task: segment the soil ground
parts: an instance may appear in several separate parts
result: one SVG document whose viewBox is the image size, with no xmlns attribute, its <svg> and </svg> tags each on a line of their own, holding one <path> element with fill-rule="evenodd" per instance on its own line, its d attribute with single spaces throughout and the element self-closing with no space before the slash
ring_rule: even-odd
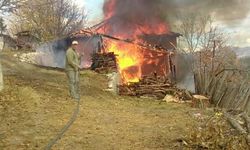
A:
<svg viewBox="0 0 250 150">
<path fill-rule="evenodd" d="M 53 146 L 53 150 L 98 150 L 121 149 L 141 150 L 142 149 L 176 149 L 176 140 L 188 134 L 193 126 L 197 126 L 200 122 L 193 114 L 198 113 L 204 114 L 208 113 L 192 108 L 187 104 L 166 103 L 150 99 L 141 99 L 133 97 L 125 97 L 115 95 L 105 90 L 107 87 L 107 77 L 88 70 L 81 72 L 81 91 L 80 112 L 77 119 L 61 139 Z M 4 70 L 4 76 L 5 88 L 0 94 L 0 149 L 9 150 L 36 150 L 44 149 L 50 140 L 57 134 L 70 118 L 75 108 L 77 103 L 68 97 L 68 88 L 66 74 L 62 71 L 39 67 L 29 64 L 18 62 L 13 56 L 13 52 L 4 52 L 0 57 L 1 62 Z"/>
</svg>

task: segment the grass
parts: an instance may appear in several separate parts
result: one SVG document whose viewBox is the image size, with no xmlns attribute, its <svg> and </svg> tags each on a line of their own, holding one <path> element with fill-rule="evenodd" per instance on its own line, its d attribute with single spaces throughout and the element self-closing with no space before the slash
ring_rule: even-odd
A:
<svg viewBox="0 0 250 150">
<path fill-rule="evenodd" d="M 184 104 L 162 103 L 153 99 L 142 99 L 131 97 L 126 97 L 115 95 L 104 90 L 107 88 L 107 77 L 91 71 L 86 70 L 81 72 L 81 96 L 80 113 L 76 121 L 63 137 L 53 148 L 56 150 L 72 149 L 79 150 L 85 149 L 89 150 L 102 149 L 165 149 L 175 149 L 175 140 L 185 136 L 189 133 L 193 126 L 197 126 L 199 123 L 192 114 L 198 112 L 202 112 L 205 116 L 206 112 L 190 108 L 189 106 Z M 28 64 L 18 62 L 13 58 L 6 54 L 4 54 L 2 61 L 4 72 L 5 89 L 0 94 L 0 119 L 2 123 L 0 125 L 0 149 L 10 150 L 15 149 L 26 150 L 43 149 L 52 137 L 53 138 L 69 119 L 76 105 L 75 101 L 71 100 L 68 96 L 67 78 L 64 72 L 53 70 L 48 70 Z"/>
</svg>

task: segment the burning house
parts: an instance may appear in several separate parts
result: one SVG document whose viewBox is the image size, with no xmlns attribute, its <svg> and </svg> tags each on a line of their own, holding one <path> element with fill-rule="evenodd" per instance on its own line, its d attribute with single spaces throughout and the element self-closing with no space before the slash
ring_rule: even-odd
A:
<svg viewBox="0 0 250 150">
<path fill-rule="evenodd" d="M 158 98 L 164 98 L 167 93 L 171 92 L 170 87 L 173 87 L 169 80 L 176 77 L 176 69 L 173 56 L 174 56 L 177 45 L 177 38 L 182 35 L 177 33 L 171 32 L 169 26 L 159 10 L 158 11 L 159 5 L 153 1 L 145 1 L 139 0 L 133 1 L 133 5 L 129 0 L 118 1 L 120 0 L 109 0 L 104 3 L 103 11 L 104 13 L 104 21 L 96 26 L 95 27 L 94 31 L 98 33 L 108 35 L 116 39 L 107 37 L 103 38 L 105 51 L 114 53 L 117 57 L 118 71 L 120 75 L 120 83 L 119 92 L 123 95 L 133 95 L 140 96 L 144 95 L 149 96 L 154 96 Z"/>
<path fill-rule="evenodd" d="M 112 52 L 116 54 L 121 78 L 123 84 L 128 84 L 131 82 L 138 82 L 144 76 L 154 73 L 160 76 L 171 78 L 175 76 L 175 66 L 171 58 L 174 51 L 177 46 L 177 38 L 181 35 L 177 33 L 171 32 L 168 25 L 157 9 L 158 6 L 156 2 L 137 0 L 131 6 L 131 1 L 126 0 L 122 1 L 114 0 L 110 0 L 105 2 L 103 9 L 104 15 L 104 21 L 96 26 L 94 30 L 99 33 L 125 40 L 111 40 L 104 37 L 105 48 L 108 52 Z"/>
<path fill-rule="evenodd" d="M 90 61 L 90 57 L 97 53 L 102 53 L 104 57 L 108 53 L 115 54 L 113 55 L 109 55 L 113 58 L 114 55 L 116 56 L 116 63 L 118 66 L 121 77 L 124 83 L 134 82 L 138 82 L 141 77 L 148 75 L 152 73 L 155 73 L 161 76 L 168 76 L 172 71 L 171 69 L 174 65 L 171 60 L 171 56 L 170 55 L 174 53 L 174 49 L 176 46 L 176 42 L 173 42 L 172 49 L 169 50 L 154 44 L 148 44 L 143 43 L 135 42 L 131 40 L 126 40 L 110 36 L 105 34 L 92 32 L 87 30 L 81 30 L 70 35 L 72 39 L 80 41 L 80 45 L 80 49 L 84 50 L 85 57 L 89 57 L 88 58 L 89 64 L 92 63 L 92 66 L 96 66 L 94 60 Z M 169 45 L 164 43 L 169 43 L 176 40 L 178 34 L 175 35 L 175 40 L 171 32 L 171 35 L 165 34 L 164 37 L 168 40 L 170 36 L 173 40 L 169 41 L 164 41 L 162 45 Z M 94 37 L 99 38 L 93 45 L 92 41 Z M 86 42 L 81 42 L 82 38 L 87 38 L 90 40 L 83 40 Z M 163 35 L 159 35 L 160 38 Z M 96 67 L 92 69 L 100 68 Z M 89 50 L 92 49 L 92 51 Z"/>
</svg>

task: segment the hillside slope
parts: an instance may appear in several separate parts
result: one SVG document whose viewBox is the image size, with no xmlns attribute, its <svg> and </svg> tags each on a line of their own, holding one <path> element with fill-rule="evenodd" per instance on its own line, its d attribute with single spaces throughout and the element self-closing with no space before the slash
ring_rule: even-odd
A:
<svg viewBox="0 0 250 150">
<path fill-rule="evenodd" d="M 52 149 L 73 149 L 77 150 L 86 149 L 165 149 L 174 149 L 175 144 L 174 140 L 178 139 L 188 134 L 191 128 L 199 123 L 195 118 L 193 114 L 198 113 L 204 114 L 204 112 L 194 109 L 184 104 L 170 104 L 164 103 L 150 99 L 141 99 L 130 97 L 125 97 L 114 95 L 106 91 L 107 83 L 107 77 L 87 70 L 81 72 L 81 92 L 80 113 L 77 119 L 61 140 Z M 63 71 L 54 70 L 38 67 L 28 64 L 18 62 L 12 57 L 13 53 L 5 53 L 1 55 L 1 60 L 4 70 L 4 75 L 5 87 L 4 91 L 0 93 L 0 149 L 11 150 L 15 149 L 26 150 L 43 149 L 46 145 L 59 131 L 70 118 L 77 103 L 68 97 L 67 78 Z"/>
</svg>

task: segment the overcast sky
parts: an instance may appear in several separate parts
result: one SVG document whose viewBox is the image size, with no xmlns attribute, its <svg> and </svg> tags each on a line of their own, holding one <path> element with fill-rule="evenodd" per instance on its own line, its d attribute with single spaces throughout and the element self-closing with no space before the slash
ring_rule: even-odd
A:
<svg viewBox="0 0 250 150">
<path fill-rule="evenodd" d="M 217 17 L 218 21 L 217 22 L 218 26 L 222 28 L 226 31 L 230 33 L 231 40 L 231 44 L 235 46 L 244 47 L 250 47 L 250 0 L 217 0 L 219 1 L 210 0 L 162 0 L 162 3 L 165 3 L 167 5 L 171 5 L 171 10 L 173 6 L 179 7 L 178 9 L 182 10 L 186 8 L 193 9 L 199 11 L 194 9 L 200 8 L 201 11 L 215 12 L 213 14 Z M 89 26 L 97 23 L 101 21 L 103 17 L 102 11 L 102 7 L 105 0 L 75 0 L 78 4 L 85 6 L 88 16 L 89 22 Z"/>
<path fill-rule="evenodd" d="M 79 5 L 84 6 L 85 6 L 86 12 L 88 16 L 89 24 L 90 26 L 95 24 L 101 21 L 103 17 L 102 9 L 104 1 L 105 0 L 75 0 Z"/>
</svg>

